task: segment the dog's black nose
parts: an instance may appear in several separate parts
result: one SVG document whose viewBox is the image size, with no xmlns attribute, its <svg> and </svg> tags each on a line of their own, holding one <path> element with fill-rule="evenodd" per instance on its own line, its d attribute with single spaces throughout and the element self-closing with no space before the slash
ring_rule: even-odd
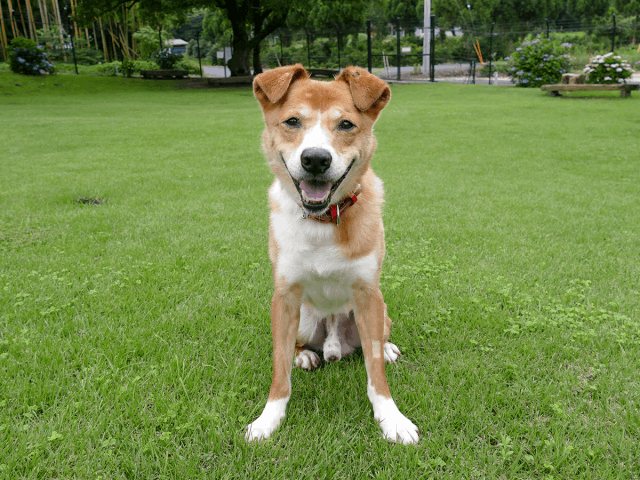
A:
<svg viewBox="0 0 640 480">
<path fill-rule="evenodd" d="M 306 148 L 301 155 L 301 163 L 303 168 L 308 172 L 314 175 L 318 175 L 323 173 L 330 168 L 332 160 L 330 152 L 324 149 L 318 148 Z"/>
</svg>

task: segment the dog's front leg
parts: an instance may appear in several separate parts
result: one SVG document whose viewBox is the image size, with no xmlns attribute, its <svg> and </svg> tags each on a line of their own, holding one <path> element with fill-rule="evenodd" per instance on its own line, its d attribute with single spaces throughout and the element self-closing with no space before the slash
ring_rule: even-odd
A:
<svg viewBox="0 0 640 480">
<path fill-rule="evenodd" d="M 290 378 L 300 317 L 301 298 L 303 288 L 299 285 L 276 285 L 271 307 L 271 323 L 273 343 L 273 374 L 271 387 L 267 403 L 261 415 L 247 428 L 246 439 L 251 441 L 269 437 L 278 426 L 286 413 L 286 408 L 291 392 L 291 382 Z"/>
<path fill-rule="evenodd" d="M 407 444 L 416 444 L 419 438 L 417 427 L 400 412 L 391 396 L 385 372 L 384 343 L 385 314 L 386 310 L 382 295 L 378 287 L 359 281 L 354 287 L 353 291 L 355 307 L 355 319 L 361 339 L 368 379 L 367 392 L 374 411 L 374 418 L 382 430 L 384 437 L 391 441 Z"/>
</svg>

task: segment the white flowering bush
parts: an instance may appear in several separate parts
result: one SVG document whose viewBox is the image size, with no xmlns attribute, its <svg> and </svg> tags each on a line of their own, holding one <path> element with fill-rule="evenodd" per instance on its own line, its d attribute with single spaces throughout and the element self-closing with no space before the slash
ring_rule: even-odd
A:
<svg viewBox="0 0 640 480">
<path fill-rule="evenodd" d="M 631 77 L 634 70 L 628 61 L 619 56 L 611 52 L 604 55 L 598 55 L 592 58 L 583 70 L 587 76 L 587 83 L 602 84 L 609 84 L 626 83 L 626 80 Z"/>
<path fill-rule="evenodd" d="M 508 61 L 508 70 L 512 82 L 521 87 L 531 87 L 536 88 L 546 84 L 559 83 L 563 74 L 569 69 L 569 56 L 565 54 L 567 46 L 556 47 L 550 40 L 538 38 L 530 42 L 524 42 L 521 46 L 516 48 L 515 54 L 504 59 Z"/>
<path fill-rule="evenodd" d="M 29 75 L 43 75 L 54 72 L 54 65 L 48 61 L 47 53 L 43 51 L 43 47 L 38 45 L 32 40 L 20 37 L 16 37 L 11 42 L 11 46 L 9 49 L 9 59 L 10 69 L 15 73 Z"/>
</svg>

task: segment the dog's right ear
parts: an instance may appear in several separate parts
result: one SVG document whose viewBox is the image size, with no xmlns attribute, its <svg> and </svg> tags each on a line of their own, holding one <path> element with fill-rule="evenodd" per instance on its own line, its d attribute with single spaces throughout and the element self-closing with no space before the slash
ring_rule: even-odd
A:
<svg viewBox="0 0 640 480">
<path fill-rule="evenodd" d="M 255 77 L 253 84 L 254 95 L 264 109 L 269 104 L 274 104 L 280 101 L 284 97 L 290 86 L 296 80 L 310 77 L 301 63 L 290 66 L 281 67 L 262 73 Z"/>
</svg>

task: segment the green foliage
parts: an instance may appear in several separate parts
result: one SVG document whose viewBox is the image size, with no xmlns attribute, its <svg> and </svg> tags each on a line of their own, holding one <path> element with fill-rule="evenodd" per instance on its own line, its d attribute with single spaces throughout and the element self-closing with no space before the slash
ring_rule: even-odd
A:
<svg viewBox="0 0 640 480">
<path fill-rule="evenodd" d="M 634 70 L 629 63 L 620 56 L 611 52 L 604 55 L 598 55 L 592 58 L 589 63 L 585 66 L 584 71 L 587 76 L 587 83 L 602 84 L 611 84 L 626 83 L 626 80 L 630 78 Z"/>
<path fill-rule="evenodd" d="M 139 74 L 141 70 L 158 70 L 159 66 L 155 63 L 142 60 L 136 60 L 132 61 L 126 58 L 123 62 L 117 61 L 102 64 L 95 66 L 94 73 L 101 76 L 116 76 L 119 74 L 129 77 L 134 74 Z M 125 63 L 127 64 L 126 69 L 125 68 Z M 130 70 L 130 74 L 126 73 Z"/>
<path fill-rule="evenodd" d="M 276 43 L 271 39 L 263 44 L 262 57 L 268 68 L 278 67 L 278 61 L 282 64 L 302 63 L 307 67 L 309 63 L 308 56 L 312 56 L 311 67 L 316 68 L 338 68 L 338 43 L 336 37 L 329 38 L 325 37 L 313 41 L 308 48 L 304 34 L 298 34 L 295 41 L 290 41 L 290 45 L 280 48 L 279 39 Z M 367 43 L 366 34 L 356 33 L 341 36 L 340 67 L 352 64 L 366 66 L 368 61 L 367 54 Z M 391 67 L 397 66 L 396 54 L 397 46 L 395 37 L 374 36 L 372 43 L 372 62 L 374 67 L 379 68 L 383 66 L 383 52 L 388 58 Z M 421 55 L 422 49 L 422 39 L 409 35 L 401 39 L 401 47 L 412 47 L 411 54 L 402 55 L 401 66 L 411 66 L 422 61 L 415 55 Z"/>
<path fill-rule="evenodd" d="M 87 48 L 76 48 L 75 50 L 76 60 L 78 64 L 83 65 L 96 65 L 104 60 L 104 56 L 102 52 L 98 50 Z M 67 52 L 68 56 L 72 58 L 73 56 L 72 52 Z"/>
<path fill-rule="evenodd" d="M 180 70 L 185 70 L 189 72 L 189 74 L 198 75 L 200 74 L 200 69 L 199 64 L 197 60 L 183 58 L 175 64 L 174 68 Z"/>
<path fill-rule="evenodd" d="M 366 19 L 366 15 L 371 4 L 371 0 L 356 0 L 339 2 L 335 1 L 319 0 L 307 0 L 302 4 L 291 10 L 288 15 L 287 24 L 292 27 L 306 27 L 317 30 L 326 30 L 327 28 L 363 24 Z"/>
<path fill-rule="evenodd" d="M 203 29 L 202 38 L 211 42 L 213 42 L 223 37 L 227 39 L 231 38 L 232 31 L 230 22 L 224 12 L 220 10 L 214 9 L 206 13 L 203 19 L 202 26 Z"/>
<path fill-rule="evenodd" d="M 182 59 L 183 55 L 174 53 L 169 49 L 162 49 L 161 51 L 154 53 L 153 57 L 156 63 L 157 63 L 161 70 L 166 70 L 173 69 L 178 62 Z"/>
<path fill-rule="evenodd" d="M 559 83 L 563 73 L 567 71 L 570 65 L 569 57 L 564 53 L 564 47 L 555 47 L 552 41 L 545 39 L 537 39 L 530 42 L 525 42 L 509 57 L 505 58 L 509 63 L 508 67 L 512 82 L 520 87 L 537 88 L 545 84 Z"/>
<path fill-rule="evenodd" d="M 134 69 L 134 62 L 130 59 L 128 57 L 124 57 L 121 63 L 121 71 L 123 75 L 129 78 L 133 75 Z"/>
<path fill-rule="evenodd" d="M 98 65 L 96 69 L 96 74 L 103 76 L 116 76 L 120 71 L 122 64 L 118 61 L 113 61 L 115 62 L 106 63 Z"/>
<path fill-rule="evenodd" d="M 143 59 L 150 59 L 156 51 L 157 52 L 160 48 L 160 40 L 158 30 L 147 26 L 143 26 L 132 35 L 136 39 L 140 54 Z M 161 33 L 163 42 L 171 38 L 163 29 Z"/>
<path fill-rule="evenodd" d="M 200 58 L 203 59 L 207 57 L 215 45 L 211 41 L 200 39 Z M 198 58 L 198 47 L 196 39 L 191 39 L 187 48 L 187 55 L 193 58 Z"/>
<path fill-rule="evenodd" d="M 21 37 L 16 37 L 10 42 L 9 53 L 9 62 L 11 70 L 15 73 L 26 75 L 43 75 L 47 73 L 52 73 L 55 71 L 54 66 L 48 59 L 48 55 L 44 50 L 42 46 L 38 45 L 32 40 Z"/>
</svg>

